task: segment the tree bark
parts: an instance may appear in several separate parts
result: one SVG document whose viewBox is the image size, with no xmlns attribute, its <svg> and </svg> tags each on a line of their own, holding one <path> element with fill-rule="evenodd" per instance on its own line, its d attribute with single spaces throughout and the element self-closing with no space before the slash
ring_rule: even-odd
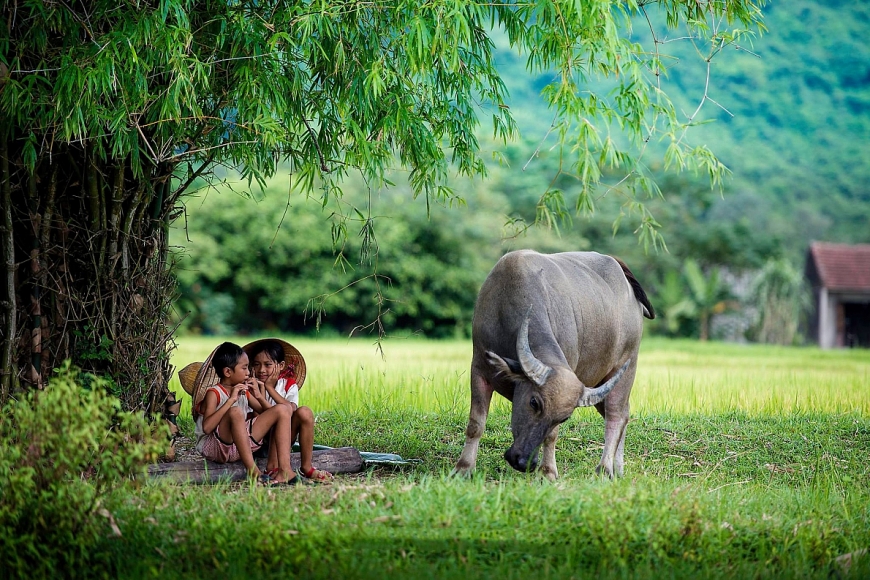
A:
<svg viewBox="0 0 870 580">
<path fill-rule="evenodd" d="M 99 250 L 95 246 L 92 250 L 96 253 L 95 262 L 95 267 L 96 273 L 101 272 L 104 264 L 106 246 L 105 225 L 105 213 L 102 208 L 102 197 L 100 194 L 100 173 L 97 165 L 98 161 L 92 153 L 86 158 L 87 166 L 87 184 L 89 200 L 90 222 L 90 231 L 95 237 L 99 244 Z"/>
<path fill-rule="evenodd" d="M 118 164 L 115 173 L 115 177 L 113 185 L 107 189 L 110 201 L 107 205 L 110 209 L 108 221 L 108 232 L 109 240 L 108 263 L 109 277 L 113 277 L 117 262 L 120 257 L 118 250 L 118 246 L 120 235 L 120 228 L 122 209 L 122 205 L 125 199 L 126 193 L 124 185 L 125 183 L 125 166 L 123 161 Z"/>
<path fill-rule="evenodd" d="M 11 181 L 8 143 L 6 135 L 0 135 L 0 183 L 0 209 L 2 215 L 2 254 L 5 267 L 3 287 L 4 293 L 2 304 L 5 315 L 3 320 L 2 337 L 2 349 L 0 349 L 0 402 L 7 400 L 12 390 L 15 375 L 13 367 L 14 346 L 16 335 L 16 327 L 17 309 L 15 287 L 15 273 L 16 269 L 14 247 L 11 190 Z"/>
<path fill-rule="evenodd" d="M 36 176 L 31 174 L 28 185 L 29 195 L 28 199 L 29 213 L 33 235 L 30 253 L 30 300 L 31 304 L 30 311 L 31 344 L 30 355 L 29 382 L 39 388 L 43 387 L 43 377 L 41 372 L 42 354 L 42 320 L 41 297 L 41 262 L 42 216 L 39 210 L 39 199 Z"/>
<path fill-rule="evenodd" d="M 50 301 L 51 293 L 45 293 L 48 283 L 47 268 L 41 264 L 34 279 L 34 284 L 39 288 L 39 320 L 34 319 L 34 333 L 38 323 L 39 333 L 39 352 L 34 351 L 33 364 L 40 377 L 41 385 L 45 382 L 46 374 L 44 369 L 49 368 L 49 345 L 45 343 L 50 341 L 49 326 L 48 321 L 50 317 L 51 309 Z M 40 253 L 48 260 L 46 254 L 50 248 L 51 234 L 53 223 L 57 189 L 58 164 L 54 163 L 50 174 L 47 199 L 41 218 L 41 230 L 38 237 L 35 241 L 39 248 Z M 41 295 L 45 294 L 45 298 Z"/>
<path fill-rule="evenodd" d="M 159 463 L 148 467 L 148 476 L 154 478 L 167 478 L 174 481 L 197 483 L 215 483 L 222 480 L 235 481 L 242 481 L 248 476 L 243 464 L 239 462 L 220 464 L 205 460 L 198 461 L 167 463 Z M 365 465 L 358 450 L 351 447 L 342 447 L 333 449 L 313 451 L 312 464 L 315 468 L 325 470 L 335 474 L 357 473 L 362 471 Z M 299 453 L 291 453 L 291 464 L 294 470 L 299 471 L 301 458 Z M 257 459 L 257 465 L 261 472 L 265 470 L 267 459 Z"/>
<path fill-rule="evenodd" d="M 15 135 L 0 134 L 0 249 L 5 267 L 0 289 L 0 404 L 14 394 L 20 379 L 23 388 L 41 388 L 55 368 L 68 358 L 84 372 L 112 378 L 112 392 L 120 398 L 125 410 L 143 410 L 152 415 L 163 412 L 172 369 L 169 360 L 172 336 L 169 324 L 174 286 L 166 261 L 166 222 L 150 219 L 152 209 L 162 217 L 171 213 L 167 208 L 154 208 L 155 186 L 162 190 L 172 175 L 151 167 L 144 176 L 133 176 L 127 158 L 101 158 L 93 152 L 101 149 L 96 143 L 60 145 L 28 166 L 24 161 L 27 141 Z"/>
<path fill-rule="evenodd" d="M 127 213 L 123 222 L 120 234 L 121 238 L 121 276 L 126 279 L 129 274 L 130 268 L 130 252 L 129 247 L 132 229 L 132 225 L 137 217 L 141 220 L 142 207 L 146 205 L 144 201 L 145 193 L 145 186 L 144 181 L 140 181 L 136 188 L 135 192 L 132 196 L 132 200 L 127 209 Z"/>
</svg>

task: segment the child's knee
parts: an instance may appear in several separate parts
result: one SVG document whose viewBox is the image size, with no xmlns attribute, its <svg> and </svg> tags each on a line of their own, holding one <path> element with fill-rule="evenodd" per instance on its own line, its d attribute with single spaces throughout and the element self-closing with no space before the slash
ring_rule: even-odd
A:
<svg viewBox="0 0 870 580">
<path fill-rule="evenodd" d="M 314 416 L 312 411 L 309 407 L 301 406 L 303 407 L 298 407 L 294 413 L 294 419 L 298 420 L 301 423 L 309 423 L 313 424 L 314 420 Z"/>
<path fill-rule="evenodd" d="M 246 416 L 242 409 L 238 407 L 231 407 L 228 411 L 226 415 L 229 421 L 234 422 L 243 422 L 246 420 Z"/>
<path fill-rule="evenodd" d="M 291 409 L 286 405 L 280 404 L 282 405 L 276 405 L 271 408 L 278 417 L 289 418 L 291 415 Z"/>
</svg>

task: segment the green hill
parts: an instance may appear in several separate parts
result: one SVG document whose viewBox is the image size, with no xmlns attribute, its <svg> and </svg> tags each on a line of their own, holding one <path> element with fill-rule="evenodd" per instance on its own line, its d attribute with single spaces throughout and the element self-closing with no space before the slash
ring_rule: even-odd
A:
<svg viewBox="0 0 870 580">
<path fill-rule="evenodd" d="M 754 234 L 779 239 L 785 253 L 797 259 L 811 238 L 845 242 L 870 242 L 870 46 L 870 4 L 854 1 L 819 2 L 800 0 L 768 4 L 764 11 L 768 31 L 743 50 L 728 48 L 712 61 L 709 95 L 715 102 L 705 102 L 699 119 L 712 122 L 691 128 L 690 139 L 695 143 L 708 145 L 733 172 L 723 199 L 713 204 L 706 217 L 713 222 L 743 220 Z M 686 116 L 696 109 L 704 93 L 706 66 L 699 60 L 691 43 L 672 30 L 661 49 L 674 57 L 662 86 Z M 534 143 L 542 139 L 552 118 L 536 94 L 549 79 L 545 75 L 533 80 L 521 72 L 522 59 L 503 53 L 500 63 L 512 93 L 511 107 L 520 122 L 523 138 Z M 664 223 L 663 235 L 672 238 L 680 223 Z M 649 34 L 645 22 L 637 22 L 634 33 L 640 39 Z M 682 193 L 664 188 L 665 195 Z M 672 187 L 685 180 L 669 180 Z"/>
</svg>

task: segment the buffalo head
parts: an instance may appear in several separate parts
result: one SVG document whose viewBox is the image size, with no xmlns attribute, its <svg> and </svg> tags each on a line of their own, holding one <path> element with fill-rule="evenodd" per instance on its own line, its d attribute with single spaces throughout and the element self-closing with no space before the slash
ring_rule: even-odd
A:
<svg viewBox="0 0 870 580">
<path fill-rule="evenodd" d="M 501 374 L 514 383 L 511 426 L 514 442 L 505 454 L 505 458 L 512 467 L 521 471 L 534 470 L 537 466 L 538 450 L 549 432 L 556 426 L 569 419 L 575 408 L 595 405 L 601 402 L 618 382 L 631 361 L 626 361 L 610 379 L 596 388 L 589 388 L 566 366 L 551 367 L 534 356 L 529 345 L 529 327 L 530 315 L 527 315 L 517 335 L 517 350 L 519 361 L 504 358 L 491 351 L 486 352 L 487 361 Z"/>
</svg>

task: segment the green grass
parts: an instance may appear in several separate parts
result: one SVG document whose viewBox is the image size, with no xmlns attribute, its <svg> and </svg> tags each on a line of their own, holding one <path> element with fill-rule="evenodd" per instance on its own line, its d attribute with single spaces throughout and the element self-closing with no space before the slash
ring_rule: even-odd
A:
<svg viewBox="0 0 870 580">
<path fill-rule="evenodd" d="M 855 559 L 847 574 L 835 558 L 870 548 L 870 353 L 648 340 L 644 341 L 626 445 L 626 478 L 611 482 L 593 476 L 603 440 L 603 425 L 595 410 L 581 409 L 562 428 L 556 454 L 561 477 L 555 484 L 511 470 L 500 456 L 511 442 L 509 405 L 496 399 L 481 445 L 477 473 L 469 481 L 448 477 L 463 443 L 468 404 L 469 342 L 388 341 L 384 361 L 368 341 L 293 340 L 306 358 L 309 376 L 299 398 L 316 411 L 318 443 L 400 454 L 423 462 L 400 470 L 375 469 L 358 476 L 340 476 L 332 486 L 269 490 L 236 485 L 194 486 L 153 482 L 114 494 L 107 503 L 123 536 L 108 535 L 92 552 L 108 575 L 131 577 L 234 577 L 465 578 L 474 576 L 508 578 L 784 578 L 870 577 L 870 556 Z M 206 356 L 219 340 L 181 338 L 174 362 L 179 366 Z"/>
<path fill-rule="evenodd" d="M 710 491 L 684 482 L 644 476 L 613 482 L 584 479 L 552 485 L 523 476 L 459 481 L 431 475 L 371 479 L 325 488 L 273 492 L 217 486 L 197 490 L 151 486 L 121 502 L 113 511 L 124 536 L 106 541 L 107 555 L 126 576 L 279 577 L 289 574 L 313 578 L 448 577 L 591 577 L 788 577 L 827 576 L 834 557 L 867 544 L 866 494 L 845 495 L 836 487 L 800 489 L 754 486 Z"/>
<path fill-rule="evenodd" d="M 638 371 L 631 402 L 635 414 L 666 413 L 716 413 L 739 410 L 754 414 L 811 411 L 870 415 L 870 350 L 823 351 L 818 349 L 699 342 L 646 338 L 642 344 Z M 292 339 L 305 358 L 308 372 L 300 398 L 318 412 L 340 411 L 357 412 L 373 406 L 444 413 L 459 410 L 467 414 L 471 347 L 468 341 L 387 340 L 382 355 L 369 340 Z M 212 349 L 225 339 L 244 344 L 253 338 L 223 337 L 181 337 L 173 362 L 178 369 L 195 360 L 204 360 Z M 494 410 L 509 410 L 508 402 L 495 396 Z M 170 383 L 170 388 L 184 395 L 176 376 Z"/>
</svg>

